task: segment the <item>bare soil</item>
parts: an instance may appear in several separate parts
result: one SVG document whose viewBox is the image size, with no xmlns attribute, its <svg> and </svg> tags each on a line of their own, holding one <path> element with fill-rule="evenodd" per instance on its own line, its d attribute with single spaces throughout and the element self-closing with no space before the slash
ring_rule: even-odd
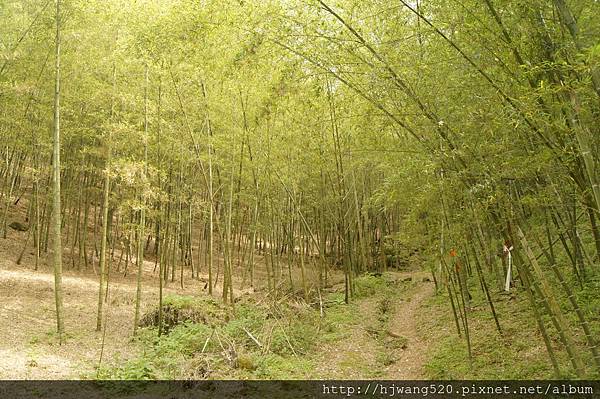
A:
<svg viewBox="0 0 600 399">
<path fill-rule="evenodd" d="M 54 291 L 54 274 L 43 258 L 38 271 L 33 270 L 34 258 L 32 251 L 27 251 L 20 266 L 15 261 L 25 241 L 27 232 L 19 232 L 9 229 L 7 239 L 0 239 L 0 379 L 66 379 L 93 378 L 96 367 L 99 363 L 103 339 L 104 343 L 103 360 L 127 359 L 136 355 L 136 346 L 132 342 L 133 324 L 135 309 L 136 275 L 134 266 L 130 265 L 127 277 L 113 272 L 109 279 L 109 292 L 105 307 L 106 331 L 96 331 L 96 313 L 98 297 L 98 278 L 92 270 L 77 271 L 69 268 L 69 261 L 64 262 L 63 280 L 66 341 L 61 346 L 56 335 Z M 142 315 L 158 303 L 158 290 L 153 261 L 145 261 L 142 282 Z M 189 295 L 206 292 L 204 281 L 187 277 L 183 289 L 178 281 L 170 282 L 165 289 L 165 295 L 172 293 Z M 219 288 L 216 287 L 215 295 L 220 295 Z M 236 289 L 237 296 L 242 293 Z"/>
<path fill-rule="evenodd" d="M 434 286 L 433 282 L 423 282 L 423 278 L 427 276 L 422 273 L 416 273 L 411 277 L 417 281 L 415 286 L 410 290 L 409 295 L 398 304 L 397 303 L 394 315 L 390 321 L 389 331 L 396 336 L 406 339 L 406 347 L 394 349 L 392 356 L 396 361 L 386 369 L 386 377 L 391 380 L 413 380 L 424 379 L 423 367 L 426 361 L 429 347 L 429 343 L 418 333 L 417 327 L 418 321 L 422 316 L 419 312 L 424 300 L 433 294 Z"/>
</svg>

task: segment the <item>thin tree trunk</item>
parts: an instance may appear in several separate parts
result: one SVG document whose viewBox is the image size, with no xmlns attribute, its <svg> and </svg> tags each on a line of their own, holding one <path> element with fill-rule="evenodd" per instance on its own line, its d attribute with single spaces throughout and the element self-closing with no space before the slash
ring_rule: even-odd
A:
<svg viewBox="0 0 600 399">
<path fill-rule="evenodd" d="M 144 256 L 144 248 L 143 241 L 145 234 L 145 196 L 145 189 L 147 170 L 148 147 L 147 149 L 148 135 L 148 66 L 146 63 L 145 68 L 144 101 L 144 135 L 143 139 L 144 157 L 143 163 L 144 162 L 142 178 L 142 187 L 140 196 L 141 198 L 141 204 L 139 228 L 138 234 L 137 261 L 136 291 L 135 312 L 133 333 L 136 334 L 139 322 L 142 285 L 142 279 Z"/>
<path fill-rule="evenodd" d="M 56 7 L 55 71 L 54 116 L 53 155 L 53 184 L 52 217 L 52 240 L 55 288 L 56 317 L 59 340 L 62 344 L 64 331 L 63 308 L 62 275 L 62 255 L 61 222 L 60 159 L 60 68 L 61 53 L 60 51 L 61 41 L 61 8 L 61 0 L 56 0 Z"/>
</svg>

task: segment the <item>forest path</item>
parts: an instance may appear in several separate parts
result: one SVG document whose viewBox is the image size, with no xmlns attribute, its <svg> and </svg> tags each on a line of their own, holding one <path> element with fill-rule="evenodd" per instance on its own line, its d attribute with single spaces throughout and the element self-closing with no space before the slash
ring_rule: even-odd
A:
<svg viewBox="0 0 600 399">
<path fill-rule="evenodd" d="M 434 293 L 434 283 L 429 281 L 425 281 L 429 275 L 425 273 L 413 273 L 411 276 L 415 282 L 415 286 L 410 289 L 408 296 L 395 306 L 394 315 L 389 319 L 388 330 L 392 335 L 404 338 L 406 341 L 404 348 L 389 348 L 394 351 L 390 356 L 396 360 L 386 368 L 385 377 L 391 380 L 416 380 L 425 378 L 423 369 L 426 359 L 429 343 L 422 338 L 417 330 L 418 318 L 423 317 L 418 314 L 424 301 Z"/>
<path fill-rule="evenodd" d="M 423 302 L 433 294 L 434 284 L 429 281 L 430 274 L 426 272 L 412 271 L 410 272 L 390 272 L 394 280 L 402 282 L 410 280 L 409 285 L 389 298 L 380 295 L 363 298 L 353 302 L 354 310 L 360 317 L 346 326 L 339 339 L 325 345 L 321 349 L 312 378 L 335 379 L 372 379 L 409 380 L 424 379 L 423 369 L 431 343 L 420 336 L 417 329 Z M 388 300 L 391 304 L 387 320 L 383 326 L 378 318 L 383 300 Z"/>
</svg>

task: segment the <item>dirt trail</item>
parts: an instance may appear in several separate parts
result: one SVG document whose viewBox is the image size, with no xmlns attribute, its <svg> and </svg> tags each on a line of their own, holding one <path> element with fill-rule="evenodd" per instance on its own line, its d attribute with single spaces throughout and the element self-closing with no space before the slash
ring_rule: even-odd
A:
<svg viewBox="0 0 600 399">
<path fill-rule="evenodd" d="M 425 280 L 429 274 L 422 272 L 392 272 L 396 281 L 412 280 L 411 286 L 390 300 L 394 303 L 393 312 L 385 326 L 385 331 L 378 331 L 376 316 L 381 297 L 368 297 L 355 302 L 357 313 L 365 317 L 345 327 L 345 334 L 337 341 L 324 345 L 321 349 L 316 368 L 311 376 L 312 378 L 335 379 L 366 379 L 415 380 L 423 378 L 423 369 L 430 343 L 421 338 L 417 331 L 418 313 L 424 300 L 433 294 L 434 283 Z M 406 340 L 404 348 L 395 348 L 391 341 Z M 379 339 L 373 332 L 381 332 Z M 392 364 L 385 366 L 385 362 L 390 360 Z"/>
<path fill-rule="evenodd" d="M 393 380 L 415 380 L 424 378 L 423 371 L 428 345 L 420 336 L 417 330 L 418 313 L 423 301 L 430 296 L 431 296 L 434 290 L 434 284 L 431 282 L 424 282 L 423 279 L 427 275 L 418 273 L 412 275 L 413 281 L 417 281 L 416 285 L 410 290 L 406 299 L 396 305 L 394 316 L 390 319 L 388 329 L 390 333 L 406 339 L 406 345 L 405 349 L 395 349 L 392 356 L 397 360 L 387 368 L 386 373 L 387 378 Z"/>
</svg>

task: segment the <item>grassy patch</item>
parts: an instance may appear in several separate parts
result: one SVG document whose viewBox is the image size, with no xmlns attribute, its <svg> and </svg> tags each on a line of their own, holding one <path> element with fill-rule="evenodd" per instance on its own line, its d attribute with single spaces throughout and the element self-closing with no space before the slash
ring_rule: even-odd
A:
<svg viewBox="0 0 600 399">
<path fill-rule="evenodd" d="M 268 354 L 264 356 L 257 357 L 257 368 L 255 372 L 255 377 L 267 379 L 288 379 L 292 378 L 301 379 L 305 378 L 307 379 L 311 377 L 315 366 L 314 360 L 308 358 L 293 356 L 282 356 L 275 354 Z"/>
<path fill-rule="evenodd" d="M 376 296 L 377 295 L 389 295 L 391 290 L 392 290 L 397 286 L 398 282 L 392 278 L 392 274 L 388 273 L 378 274 L 367 273 L 354 279 L 354 299 L 358 299 Z"/>
<path fill-rule="evenodd" d="M 508 295 L 497 292 L 493 293 L 493 299 L 503 332 L 503 337 L 497 331 L 488 305 L 480 290 L 472 289 L 472 310 L 469 315 L 469 323 L 473 357 L 469 360 L 465 338 L 458 336 L 447 296 L 441 294 L 429 300 L 419 326 L 420 333 L 436 344 L 432 350 L 426 367 L 427 377 L 438 379 L 554 379 L 555 375 L 542 337 L 540 333 L 524 289 L 516 288 Z M 596 337 L 600 336 L 600 301 L 597 294 L 600 287 L 600 276 L 594 275 L 589 277 L 583 289 L 575 289 L 577 300 L 585 314 L 590 326 Z M 555 292 L 571 329 L 577 347 L 577 352 L 588 367 L 588 377 L 596 378 L 592 368 L 593 362 L 578 321 L 570 303 L 563 296 L 557 287 Z M 548 316 L 544 314 L 543 319 L 551 339 L 552 347 L 558 361 L 562 378 L 576 378 L 566 353 Z"/>
</svg>

